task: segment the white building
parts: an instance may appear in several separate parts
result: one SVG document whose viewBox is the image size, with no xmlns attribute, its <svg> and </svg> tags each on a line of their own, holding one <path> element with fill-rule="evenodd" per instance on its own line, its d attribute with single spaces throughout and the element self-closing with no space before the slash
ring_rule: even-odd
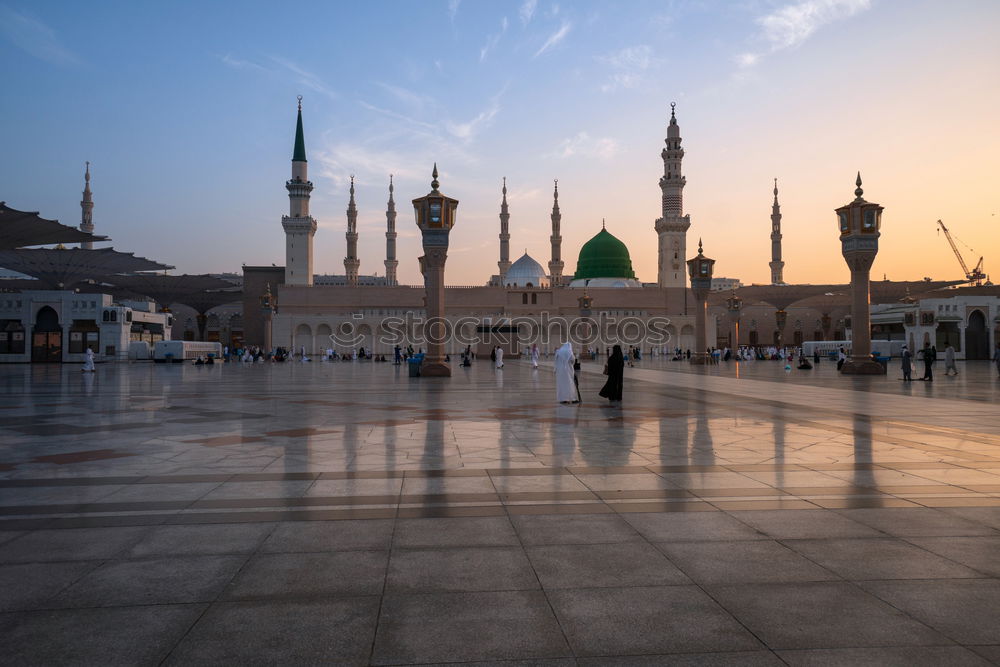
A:
<svg viewBox="0 0 1000 667">
<path fill-rule="evenodd" d="M 0 363 L 49 362 L 83 362 L 88 347 L 94 351 L 97 360 L 127 358 L 129 344 L 134 341 L 146 341 L 151 345 L 160 340 L 170 340 L 171 313 L 157 313 L 153 302 L 131 302 L 115 303 L 110 295 L 77 293 L 70 291 L 29 290 L 16 293 L 0 293 Z"/>
<path fill-rule="evenodd" d="M 974 360 L 991 359 L 1000 338 L 1000 286 L 966 287 L 926 293 L 897 304 L 872 305 L 872 340 L 903 340 L 914 352 L 928 345 L 935 346 L 940 356 L 948 345 L 955 347 L 957 359 Z"/>
</svg>

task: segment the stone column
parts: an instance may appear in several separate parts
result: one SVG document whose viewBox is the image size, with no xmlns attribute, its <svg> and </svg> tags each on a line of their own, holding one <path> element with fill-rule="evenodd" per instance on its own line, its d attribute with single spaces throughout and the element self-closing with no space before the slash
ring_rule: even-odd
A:
<svg viewBox="0 0 1000 667">
<path fill-rule="evenodd" d="M 715 260 L 704 256 L 701 240 L 699 238 L 699 247 L 697 256 L 687 261 L 691 283 L 692 292 L 695 298 L 694 312 L 695 322 L 695 349 L 689 363 L 702 365 L 710 362 L 710 358 L 707 352 L 707 300 L 710 292 Z"/>
<path fill-rule="evenodd" d="M 434 377 L 438 376 L 451 377 L 451 369 L 449 364 L 445 362 L 445 348 L 446 334 L 445 313 L 444 282 L 445 265 L 447 257 L 447 246 L 428 246 L 426 236 L 424 242 L 424 253 L 421 263 L 424 275 L 427 323 L 425 327 L 425 336 L 427 340 L 427 349 L 421 369 L 421 375 Z"/>
<path fill-rule="evenodd" d="M 843 256 L 851 272 L 852 302 L 852 353 L 840 371 L 845 374 L 876 375 L 885 373 L 885 369 L 871 358 L 870 307 L 870 269 L 878 252 L 882 207 L 863 199 L 862 181 L 859 173 L 856 181 L 855 200 L 837 210 Z"/>
</svg>

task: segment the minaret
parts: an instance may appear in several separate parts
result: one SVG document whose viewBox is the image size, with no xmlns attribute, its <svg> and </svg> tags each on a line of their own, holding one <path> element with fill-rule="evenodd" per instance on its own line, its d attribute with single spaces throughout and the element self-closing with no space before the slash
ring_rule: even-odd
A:
<svg viewBox="0 0 1000 667">
<path fill-rule="evenodd" d="M 562 275 L 564 263 L 561 259 L 561 240 L 560 229 L 561 215 L 558 202 L 558 181 L 554 180 L 554 202 L 551 215 L 552 235 L 550 236 L 551 246 L 551 260 L 548 265 L 550 272 L 550 284 L 554 287 L 562 285 Z"/>
<path fill-rule="evenodd" d="M 777 180 L 775 177 L 774 182 L 774 199 L 771 216 L 772 228 L 771 234 L 772 260 L 769 264 L 771 272 L 771 283 L 777 285 L 784 284 L 783 275 L 784 262 L 782 261 L 781 242 L 782 237 L 781 230 L 781 218 L 780 207 L 777 196 L 778 195 Z"/>
<path fill-rule="evenodd" d="M 499 281 L 501 286 L 506 286 L 506 277 L 511 265 L 509 253 L 509 242 L 510 238 L 509 229 L 509 214 L 508 205 L 506 197 L 507 192 L 506 183 L 506 178 L 503 177 L 502 199 L 499 218 L 500 220 L 500 258 L 498 262 L 499 274 Z"/>
<path fill-rule="evenodd" d="M 393 195 L 394 188 L 392 177 L 390 173 L 389 194 L 389 198 L 387 204 L 386 216 L 387 220 L 386 243 L 386 260 L 384 261 L 386 272 L 386 284 L 389 286 L 394 286 L 398 284 L 397 277 L 396 242 L 397 234 L 395 229 L 396 219 L 396 213 Z"/>
<path fill-rule="evenodd" d="M 282 223 L 286 236 L 286 251 L 285 284 L 311 286 L 313 282 L 313 240 L 318 224 L 309 214 L 309 202 L 313 184 L 309 181 L 304 139 L 301 108 L 302 97 L 298 95 L 298 113 L 292 161 L 292 177 L 285 185 L 289 193 L 290 215 L 282 217 Z"/>
<path fill-rule="evenodd" d="M 656 220 L 655 227 L 659 237 L 658 258 L 658 283 L 660 287 L 672 287 L 683 288 L 686 284 L 686 232 L 690 226 L 690 215 L 683 215 L 683 191 L 686 181 L 681 168 L 685 150 L 681 146 L 682 141 L 675 114 L 675 103 L 671 103 L 671 114 L 665 146 L 661 153 L 664 164 L 664 173 L 659 182 L 662 194 L 662 217 Z"/>
<path fill-rule="evenodd" d="M 347 284 L 355 287 L 358 283 L 358 276 L 360 261 L 357 255 L 357 243 L 358 239 L 357 226 L 357 210 L 355 202 L 354 176 L 350 176 L 350 195 L 349 204 L 346 212 L 348 225 L 346 234 L 347 248 L 347 254 L 344 260 L 345 271 Z"/>
<path fill-rule="evenodd" d="M 81 209 L 81 222 L 79 229 L 84 232 L 92 234 L 94 230 L 94 225 L 92 219 L 92 213 L 94 205 L 92 199 L 92 193 L 90 187 L 89 161 L 87 161 L 85 172 L 85 188 L 82 194 Z M 85 249 L 89 250 L 93 249 L 93 243 L 90 241 L 85 241 L 80 244 L 81 249 Z"/>
</svg>

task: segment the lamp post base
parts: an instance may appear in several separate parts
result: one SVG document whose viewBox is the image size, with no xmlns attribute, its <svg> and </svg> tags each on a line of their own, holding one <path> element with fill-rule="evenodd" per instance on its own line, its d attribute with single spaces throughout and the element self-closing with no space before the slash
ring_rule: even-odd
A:
<svg viewBox="0 0 1000 667">
<path fill-rule="evenodd" d="M 434 361 L 426 361 L 420 365 L 420 373 L 422 377 L 451 377 L 452 374 L 450 365 L 444 362 Z"/>
<path fill-rule="evenodd" d="M 840 372 L 846 375 L 886 375 L 886 368 L 879 363 L 870 359 L 858 360 L 852 359 L 848 359 L 844 364 Z"/>
</svg>

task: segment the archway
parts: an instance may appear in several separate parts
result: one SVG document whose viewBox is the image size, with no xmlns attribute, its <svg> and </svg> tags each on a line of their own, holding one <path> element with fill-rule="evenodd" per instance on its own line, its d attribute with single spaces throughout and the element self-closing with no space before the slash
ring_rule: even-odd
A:
<svg viewBox="0 0 1000 667">
<path fill-rule="evenodd" d="M 966 344 L 965 355 L 966 360 L 984 360 L 990 358 L 989 351 L 989 334 L 984 313 L 979 310 L 973 310 L 970 314 L 968 320 L 968 324 L 965 330 L 965 342 Z"/>
<path fill-rule="evenodd" d="M 324 323 L 317 326 L 315 333 L 315 347 L 318 354 L 325 355 L 327 349 L 333 349 L 332 330 L 330 326 Z"/>
<path fill-rule="evenodd" d="M 293 354 L 300 354 L 304 349 L 306 356 L 313 354 L 313 341 L 311 328 L 305 324 L 300 324 L 295 331 L 294 342 L 294 347 Z"/>
<path fill-rule="evenodd" d="M 679 346 L 683 351 L 690 350 L 693 352 L 698 352 L 695 349 L 695 331 L 693 326 L 689 325 L 683 325 L 680 331 Z"/>
<path fill-rule="evenodd" d="M 58 315 L 53 308 L 46 306 L 38 311 L 33 329 L 32 350 L 32 362 L 62 362 L 62 328 L 60 324 Z"/>
</svg>

